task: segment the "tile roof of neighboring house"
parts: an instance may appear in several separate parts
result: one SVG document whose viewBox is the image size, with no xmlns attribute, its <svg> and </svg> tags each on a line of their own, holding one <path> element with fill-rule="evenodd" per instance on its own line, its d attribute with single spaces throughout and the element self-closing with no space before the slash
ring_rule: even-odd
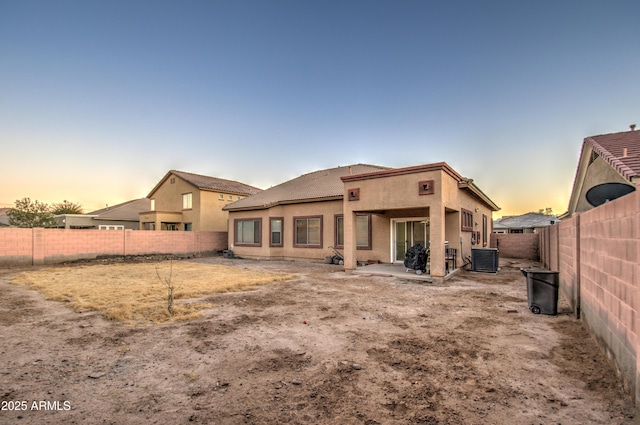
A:
<svg viewBox="0 0 640 425">
<path fill-rule="evenodd" d="M 557 216 L 553 215 L 548 215 L 532 212 L 530 212 L 525 214 L 517 216 L 510 216 L 495 220 L 493 225 L 494 229 L 515 228 L 529 228 L 549 226 L 554 222 L 558 222 Z"/>
<path fill-rule="evenodd" d="M 344 187 L 341 177 L 351 174 L 360 174 L 390 169 L 386 167 L 364 164 L 353 165 L 321 170 L 309 173 L 272 187 L 252 196 L 237 201 L 224 207 L 223 210 L 236 211 L 238 210 L 268 208 L 275 205 L 325 199 L 342 199 Z"/>
<path fill-rule="evenodd" d="M 155 191 L 159 188 L 170 175 L 175 175 L 201 190 L 218 191 L 226 193 L 241 195 L 252 195 L 260 192 L 261 189 L 239 182 L 215 177 L 207 176 L 174 170 L 170 170 L 161 180 L 147 196 L 151 197 Z"/>
<path fill-rule="evenodd" d="M 640 131 L 629 131 L 588 137 L 584 139 L 584 144 L 589 144 L 598 155 L 599 155 L 623 176 L 627 180 L 631 182 L 632 178 L 640 176 Z"/>
<path fill-rule="evenodd" d="M 129 201 L 89 213 L 87 215 L 95 215 L 94 220 L 110 220 L 133 221 L 139 221 L 139 213 L 149 211 L 151 207 L 151 200 L 147 198 L 140 199 Z"/>
</svg>

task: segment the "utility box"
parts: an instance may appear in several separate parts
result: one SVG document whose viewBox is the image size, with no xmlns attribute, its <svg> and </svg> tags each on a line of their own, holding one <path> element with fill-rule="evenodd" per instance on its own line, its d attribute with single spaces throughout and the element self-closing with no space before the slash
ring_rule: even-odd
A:
<svg viewBox="0 0 640 425">
<path fill-rule="evenodd" d="M 498 269 L 499 257 L 499 253 L 498 249 L 494 248 L 476 248 L 471 250 L 472 271 L 476 272 L 497 273 Z"/>
<path fill-rule="evenodd" d="M 225 258 L 232 259 L 234 258 L 234 254 L 232 250 L 223 250 L 223 257 Z"/>
</svg>

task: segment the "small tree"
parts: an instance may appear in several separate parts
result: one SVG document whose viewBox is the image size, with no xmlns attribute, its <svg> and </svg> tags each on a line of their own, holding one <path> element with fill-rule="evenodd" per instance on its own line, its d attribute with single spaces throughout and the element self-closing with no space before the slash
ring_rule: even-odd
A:
<svg viewBox="0 0 640 425">
<path fill-rule="evenodd" d="M 44 227 L 56 227 L 56 222 L 54 216 L 49 207 L 46 203 L 42 203 L 36 200 L 32 202 L 29 198 L 23 198 L 23 199 L 15 201 L 15 207 L 7 211 L 7 215 L 9 218 L 9 225 L 23 228 Z"/>
<path fill-rule="evenodd" d="M 166 286 L 167 290 L 167 309 L 170 315 L 174 316 L 173 304 L 174 300 L 174 292 L 177 288 L 175 286 L 172 282 L 172 259 L 170 262 L 170 269 L 168 277 L 161 277 L 158 267 L 156 267 L 156 273 L 159 280 Z"/>
<path fill-rule="evenodd" d="M 52 205 L 51 211 L 54 215 L 67 214 L 83 214 L 83 207 L 79 204 L 65 200 L 60 203 L 56 203 Z"/>
</svg>

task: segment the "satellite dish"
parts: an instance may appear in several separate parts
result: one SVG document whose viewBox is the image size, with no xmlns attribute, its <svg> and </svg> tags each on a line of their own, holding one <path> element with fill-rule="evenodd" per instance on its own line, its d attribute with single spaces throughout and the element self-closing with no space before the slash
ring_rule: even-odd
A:
<svg viewBox="0 0 640 425">
<path fill-rule="evenodd" d="M 589 204 L 595 207 L 616 199 L 620 197 L 628 194 L 636 190 L 636 187 L 623 183 L 612 182 L 610 183 L 605 183 L 597 185 L 589 189 L 586 194 L 586 198 Z"/>
</svg>

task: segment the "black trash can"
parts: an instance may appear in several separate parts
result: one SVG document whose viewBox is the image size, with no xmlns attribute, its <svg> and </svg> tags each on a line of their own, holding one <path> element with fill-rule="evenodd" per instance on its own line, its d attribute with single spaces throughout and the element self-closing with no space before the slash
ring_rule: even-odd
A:
<svg viewBox="0 0 640 425">
<path fill-rule="evenodd" d="M 526 278 L 527 286 L 528 305 L 530 310 L 535 314 L 557 315 L 558 294 L 559 282 L 559 277 L 558 272 L 554 271 L 525 269 L 520 270 Z"/>
</svg>

